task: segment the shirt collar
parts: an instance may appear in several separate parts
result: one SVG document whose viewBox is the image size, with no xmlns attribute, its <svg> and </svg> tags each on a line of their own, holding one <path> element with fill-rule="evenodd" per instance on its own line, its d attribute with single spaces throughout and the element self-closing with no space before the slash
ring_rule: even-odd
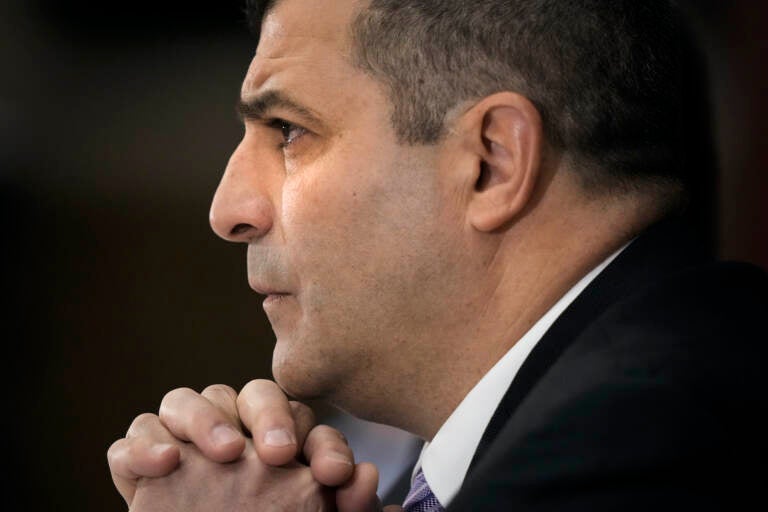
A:
<svg viewBox="0 0 768 512">
<path fill-rule="evenodd" d="M 627 247 L 629 242 L 612 254 L 586 275 L 564 295 L 540 318 L 480 380 L 448 418 L 431 441 L 426 443 L 413 471 L 413 476 L 421 468 L 430 488 L 443 507 L 447 507 L 459 490 L 462 484 L 483 434 L 495 411 L 524 361 L 541 338 L 572 301 Z"/>
</svg>

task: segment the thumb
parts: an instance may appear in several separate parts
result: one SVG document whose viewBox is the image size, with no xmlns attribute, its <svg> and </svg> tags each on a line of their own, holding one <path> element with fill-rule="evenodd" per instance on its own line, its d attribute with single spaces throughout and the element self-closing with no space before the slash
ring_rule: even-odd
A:
<svg viewBox="0 0 768 512">
<path fill-rule="evenodd" d="M 396 505 L 389 505 L 385 507 L 384 506 L 383 512 L 402 512 L 403 510 L 402 506 Z"/>
</svg>

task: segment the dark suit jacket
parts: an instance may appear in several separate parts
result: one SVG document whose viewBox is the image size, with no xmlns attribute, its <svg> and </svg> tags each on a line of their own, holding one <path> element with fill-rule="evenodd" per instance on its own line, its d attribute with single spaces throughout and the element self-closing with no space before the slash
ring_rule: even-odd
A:
<svg viewBox="0 0 768 512">
<path fill-rule="evenodd" d="M 768 364 L 764 320 L 768 314 L 768 279 L 763 271 L 746 264 L 705 261 L 683 241 L 684 233 L 672 222 L 664 222 L 637 239 L 592 282 L 551 327 L 524 363 L 486 430 L 462 488 L 448 511 L 510 510 L 514 511 L 741 510 L 756 497 L 764 504 L 767 489 L 766 422 L 760 414 L 766 412 L 764 369 Z"/>
</svg>

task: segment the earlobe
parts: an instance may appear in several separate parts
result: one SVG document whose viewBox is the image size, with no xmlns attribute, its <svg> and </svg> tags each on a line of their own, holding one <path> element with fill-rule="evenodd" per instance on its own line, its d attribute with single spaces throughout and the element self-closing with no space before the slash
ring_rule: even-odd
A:
<svg viewBox="0 0 768 512">
<path fill-rule="evenodd" d="M 517 94 L 505 92 L 487 97 L 473 107 L 477 121 L 475 132 L 483 143 L 476 145 L 480 162 L 480 169 L 468 207 L 468 218 L 473 227 L 480 231 L 489 232 L 500 228 L 520 215 L 531 201 L 539 175 L 543 140 L 543 130 L 540 115 L 534 105 L 526 98 Z"/>
</svg>

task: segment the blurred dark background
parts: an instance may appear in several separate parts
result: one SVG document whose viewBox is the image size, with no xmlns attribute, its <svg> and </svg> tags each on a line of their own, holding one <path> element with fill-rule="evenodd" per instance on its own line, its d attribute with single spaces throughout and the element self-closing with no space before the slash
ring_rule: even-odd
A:
<svg viewBox="0 0 768 512">
<path fill-rule="evenodd" d="M 243 247 L 219 241 L 208 228 L 208 205 L 223 169 L 242 132 L 232 109 L 255 44 L 248 33 L 239 0 L 207 3 L 139 0 L 119 3 L 42 0 L 4 0 L 0 7 L 0 210 L 6 226 L 2 238 L 3 320 L 5 396 L 11 403 L 3 425 L 11 455 L 5 503 L 17 503 L 7 510 L 105 511 L 125 509 L 108 476 L 105 451 L 138 413 L 156 410 L 165 391 L 184 385 L 199 390 L 218 381 L 238 388 L 254 377 L 269 377 L 273 335 L 261 311 L 260 299 L 247 288 Z M 691 25 L 705 57 L 706 76 L 691 75 L 696 107 L 692 108 L 692 169 L 702 172 L 694 208 L 700 231 L 720 256 L 748 260 L 768 267 L 768 215 L 766 182 L 768 105 L 766 66 L 768 10 L 761 1 L 697 2 L 686 2 Z M 388 432 L 389 443 L 408 443 L 410 439 Z M 375 462 L 377 446 L 368 447 Z"/>
</svg>

